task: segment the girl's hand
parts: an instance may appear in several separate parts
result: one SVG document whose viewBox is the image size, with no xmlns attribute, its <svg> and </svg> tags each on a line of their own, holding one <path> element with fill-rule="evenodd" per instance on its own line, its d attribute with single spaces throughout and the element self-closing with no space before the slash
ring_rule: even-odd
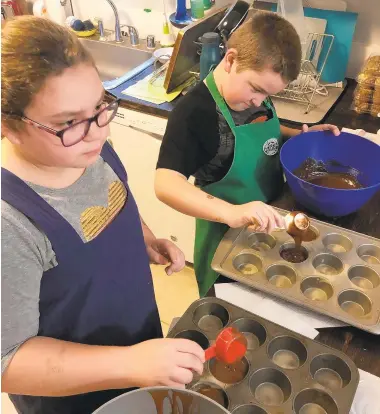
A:
<svg viewBox="0 0 380 414">
<path fill-rule="evenodd" d="M 175 244 L 170 241 L 166 239 L 154 239 L 147 247 L 147 251 L 150 259 L 152 263 L 163 265 L 169 265 L 165 268 L 167 275 L 171 275 L 174 272 L 178 272 L 182 270 L 185 266 L 185 258 L 183 253 Z"/>
</svg>

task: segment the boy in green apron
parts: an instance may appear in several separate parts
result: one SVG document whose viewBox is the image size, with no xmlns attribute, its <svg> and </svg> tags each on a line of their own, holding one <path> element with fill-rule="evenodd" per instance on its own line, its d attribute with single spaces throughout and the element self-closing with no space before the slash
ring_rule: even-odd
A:
<svg viewBox="0 0 380 414">
<path fill-rule="evenodd" d="M 301 47 L 299 38 L 293 26 L 287 21 L 276 14 L 260 12 L 234 32 L 228 41 L 228 49 L 222 61 L 206 79 L 180 100 L 170 116 L 161 148 L 157 167 L 155 189 L 159 199 L 179 211 L 197 218 L 194 264 L 200 295 L 204 296 L 215 282 L 219 275 L 211 269 L 211 262 L 217 247 L 229 227 L 235 228 L 254 224 L 257 231 L 271 232 L 274 227 L 283 227 L 283 219 L 274 209 L 265 203 L 277 197 L 281 192 L 284 181 L 279 158 L 279 151 L 284 137 L 292 137 L 301 131 L 281 126 L 269 96 L 278 93 L 290 82 L 296 79 L 300 71 Z M 304 124 L 303 131 L 328 129 L 339 135 L 338 127 L 330 125 L 320 125 L 309 128 Z M 187 181 L 190 176 L 196 176 L 195 187 Z"/>
</svg>

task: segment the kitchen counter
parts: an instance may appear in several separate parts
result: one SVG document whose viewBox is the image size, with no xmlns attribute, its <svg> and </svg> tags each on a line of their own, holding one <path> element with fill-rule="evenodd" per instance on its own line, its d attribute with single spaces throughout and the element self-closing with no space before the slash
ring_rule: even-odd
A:
<svg viewBox="0 0 380 414">
<path fill-rule="evenodd" d="M 319 334 L 316 340 L 334 348 L 342 351 L 350 357 L 355 363 L 357 367 L 380 377 L 380 335 L 374 335 L 352 327 L 342 327 L 338 328 L 331 328 L 319 329 Z M 344 217 L 338 218 L 317 217 L 309 212 L 310 216 L 326 222 L 380 239 L 380 190 L 370 201 L 357 212 Z M 288 186 L 286 185 L 283 195 L 271 204 L 275 206 L 287 210 L 301 210 L 305 211 L 305 209 L 297 204 L 292 196 Z M 355 124 L 354 128 L 364 128 L 364 124 Z"/>
<path fill-rule="evenodd" d="M 380 129 L 380 118 L 375 118 L 368 114 L 358 114 L 354 111 L 350 109 L 353 98 L 353 94 L 357 84 L 355 80 L 351 79 L 347 79 L 348 85 L 338 101 L 332 108 L 323 122 L 337 125 L 340 128 L 346 127 L 352 129 L 363 129 L 368 132 L 375 133 Z M 181 98 L 179 97 L 170 103 L 166 103 L 159 105 L 150 103 L 125 95 L 121 103 L 122 107 L 133 110 L 165 118 L 168 118 L 170 113 Z M 151 66 L 136 77 L 122 85 L 117 90 L 123 90 L 137 81 L 142 79 L 153 71 Z M 281 124 L 291 127 L 297 127 L 297 124 L 285 121 Z"/>
</svg>

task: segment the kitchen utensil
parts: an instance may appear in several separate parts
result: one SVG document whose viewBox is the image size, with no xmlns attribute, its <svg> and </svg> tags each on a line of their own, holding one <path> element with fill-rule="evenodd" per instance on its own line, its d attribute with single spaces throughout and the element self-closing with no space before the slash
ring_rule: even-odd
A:
<svg viewBox="0 0 380 414">
<path fill-rule="evenodd" d="M 246 1 L 238 0 L 228 8 L 224 16 L 216 27 L 214 31 L 217 33 L 219 33 L 223 41 L 224 45 L 226 44 L 228 39 L 235 30 L 242 24 L 246 17 L 249 9 L 249 5 Z"/>
<path fill-rule="evenodd" d="M 258 233 L 249 228 L 229 230 L 220 244 L 212 262 L 212 267 L 216 272 L 246 285 L 320 313 L 337 319 L 366 331 L 379 334 L 378 324 L 380 323 L 380 240 L 319 221 L 312 219 L 308 232 L 315 234 L 310 241 L 304 241 L 301 247 L 305 261 L 298 263 L 291 263 L 285 259 L 283 253 L 295 246 L 294 242 L 284 231 L 270 234 Z M 284 216 L 288 213 L 283 210 L 277 209 Z"/>
<path fill-rule="evenodd" d="M 232 364 L 236 362 L 241 360 L 245 355 L 247 350 L 247 340 L 245 336 L 240 332 L 236 329 L 232 327 L 229 327 L 222 330 L 218 335 L 216 339 L 215 344 L 208 348 L 205 352 L 205 357 L 206 361 L 210 360 L 210 359 L 215 357 L 220 360 L 227 364 Z"/>
<path fill-rule="evenodd" d="M 344 165 L 337 161 L 333 160 L 329 160 L 324 163 L 329 173 L 330 172 L 336 172 L 345 173 L 353 176 L 360 179 L 364 174 L 362 172 L 355 168 L 351 166 Z M 366 181 L 364 177 L 364 182 Z"/>
<path fill-rule="evenodd" d="M 289 414 L 323 413 L 332 414 L 348 414 L 358 385 L 359 377 L 357 366 L 345 354 L 289 330 L 220 299 L 207 297 L 193 302 L 169 333 L 168 338 L 186 338 L 196 342 L 205 349 L 217 338 L 219 331 L 225 327 L 234 327 L 245 334 L 247 341 L 247 353 L 241 361 L 231 365 L 227 365 L 214 358 L 205 363 L 203 375 L 195 374 L 193 380 L 187 387 L 192 390 L 202 393 L 207 391 L 221 402 L 224 407 L 234 414 L 272 414 L 276 413 Z"/>
<path fill-rule="evenodd" d="M 175 414 L 179 413 L 184 414 L 228 414 L 228 411 L 209 397 L 207 395 L 215 396 L 212 390 L 205 390 L 204 394 L 198 393 L 190 390 L 186 390 L 167 387 L 151 387 L 147 388 L 143 388 L 128 392 L 108 402 L 96 410 L 93 414 L 119 414 L 123 413 L 132 414 Z"/>
<path fill-rule="evenodd" d="M 322 216 L 335 217 L 344 216 L 359 210 L 380 188 L 380 170 L 379 166 L 380 154 L 380 146 L 360 136 L 342 132 L 338 137 L 327 131 L 301 133 L 286 142 L 281 149 L 280 158 L 286 178 L 295 199 L 308 210 Z M 351 166 L 362 173 L 360 177 L 363 188 L 349 190 L 323 187 L 311 183 L 297 177 L 293 172 L 309 157 L 326 162 L 330 160 L 335 160 L 346 166 Z"/>
<path fill-rule="evenodd" d="M 174 49 L 173 47 L 169 47 L 167 48 L 162 48 L 158 49 L 153 52 L 153 56 L 161 63 L 163 64 L 169 61 L 172 55 Z"/>
</svg>

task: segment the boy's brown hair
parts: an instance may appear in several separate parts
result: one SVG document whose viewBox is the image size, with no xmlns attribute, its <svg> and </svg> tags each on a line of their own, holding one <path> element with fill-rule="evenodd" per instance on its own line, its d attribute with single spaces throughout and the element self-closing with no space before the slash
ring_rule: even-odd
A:
<svg viewBox="0 0 380 414">
<path fill-rule="evenodd" d="M 270 69 L 279 74 L 287 82 L 295 80 L 300 72 L 301 58 L 301 46 L 300 39 L 293 25 L 289 22 L 275 13 L 269 12 L 256 12 L 251 19 L 246 22 L 233 33 L 228 41 L 228 49 L 232 48 L 237 50 L 237 54 L 238 72 L 249 69 L 259 71 Z"/>
<path fill-rule="evenodd" d="M 7 23 L 2 32 L 1 63 L 1 102 L 2 120 L 11 130 L 19 131 L 24 124 L 19 121 L 25 110 L 42 87 L 48 77 L 60 75 L 66 69 L 81 64 L 87 64 L 94 66 L 92 57 L 73 32 L 47 19 L 33 16 L 21 16 Z"/>
</svg>

